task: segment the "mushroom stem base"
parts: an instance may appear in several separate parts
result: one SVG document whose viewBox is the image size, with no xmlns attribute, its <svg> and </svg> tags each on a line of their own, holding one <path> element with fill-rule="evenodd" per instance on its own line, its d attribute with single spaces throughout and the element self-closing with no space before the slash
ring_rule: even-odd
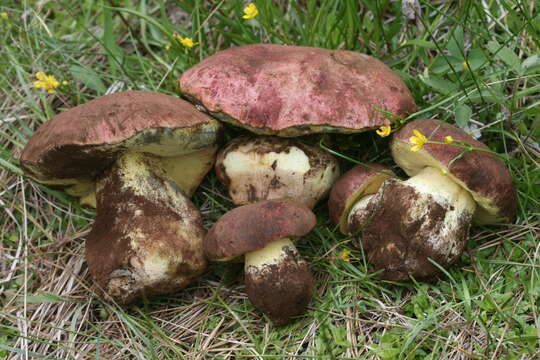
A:
<svg viewBox="0 0 540 360">
<path fill-rule="evenodd" d="M 381 188 L 368 202 L 357 206 L 351 213 L 349 226 L 352 232 L 358 232 L 363 247 L 374 270 L 383 270 L 382 278 L 396 281 L 407 280 L 411 277 L 423 279 L 432 277 L 438 273 L 438 268 L 433 265 L 433 261 L 444 267 L 449 265 L 459 258 L 465 246 L 473 213 L 476 205 L 470 194 L 442 173 L 439 169 L 427 167 L 417 175 L 406 181 L 391 179 L 386 180 Z"/>
<path fill-rule="evenodd" d="M 290 239 L 286 238 L 272 243 L 260 250 L 246 254 L 245 265 L 245 282 L 247 294 L 253 305 L 269 317 L 276 326 L 282 326 L 291 322 L 293 317 L 303 313 L 311 298 L 313 287 L 313 278 L 307 263 L 301 257 Z"/>
</svg>

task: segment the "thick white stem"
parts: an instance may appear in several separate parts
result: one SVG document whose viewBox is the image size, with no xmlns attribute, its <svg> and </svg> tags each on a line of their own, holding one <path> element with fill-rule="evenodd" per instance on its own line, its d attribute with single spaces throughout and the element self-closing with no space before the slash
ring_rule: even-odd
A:
<svg viewBox="0 0 540 360">
<path fill-rule="evenodd" d="M 245 278 L 246 292 L 253 305 L 270 317 L 276 326 L 282 326 L 292 321 L 293 317 L 302 314 L 310 300 L 313 288 L 313 279 L 307 263 L 301 257 L 290 239 L 286 238 L 273 242 L 261 250 L 246 254 L 245 263 Z"/>
<path fill-rule="evenodd" d="M 367 220 L 368 220 L 371 213 L 371 211 L 368 211 L 368 205 L 370 201 L 375 195 L 367 195 L 358 200 L 355 204 L 350 210 L 347 222 L 348 222 L 348 228 L 350 232 L 355 232 L 362 228 Z"/>
<path fill-rule="evenodd" d="M 257 251 L 245 254 L 245 272 L 256 271 L 265 266 L 278 265 L 287 257 L 293 253 L 298 256 L 298 252 L 292 241 L 288 238 L 285 238 L 271 243 L 262 249 Z M 249 269 L 253 267 L 257 269 Z"/>
<path fill-rule="evenodd" d="M 449 202 L 455 209 L 456 214 L 459 215 L 465 212 L 474 213 L 476 207 L 476 203 L 469 192 L 453 181 L 450 177 L 446 175 L 439 169 L 432 167 L 426 167 L 416 175 L 404 182 L 409 184 L 422 193 L 428 193 L 433 197 L 436 202 L 440 203 Z"/>
</svg>

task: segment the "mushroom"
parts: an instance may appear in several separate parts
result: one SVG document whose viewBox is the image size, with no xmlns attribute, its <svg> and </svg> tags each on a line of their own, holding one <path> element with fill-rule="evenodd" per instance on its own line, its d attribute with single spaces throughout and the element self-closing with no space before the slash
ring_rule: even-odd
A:
<svg viewBox="0 0 540 360">
<path fill-rule="evenodd" d="M 332 185 L 339 175 L 339 164 L 333 156 L 319 148 L 315 147 L 293 140 L 267 136 L 265 137 L 244 137 L 236 138 L 219 151 L 217 157 L 215 167 L 218 178 L 225 186 L 235 205 L 244 205 L 263 200 L 286 198 L 291 198 L 300 202 L 311 208 L 328 193 Z"/>
<path fill-rule="evenodd" d="M 204 270 L 206 263 L 202 249 L 204 231 L 199 213 L 186 195 L 191 193 L 212 165 L 221 126 L 217 121 L 200 112 L 192 105 L 180 99 L 162 94 L 140 91 L 128 91 L 99 98 L 55 116 L 36 131 L 24 149 L 21 158 L 22 167 L 31 178 L 46 184 L 56 186 L 70 186 L 70 191 L 91 199 L 97 182 L 97 217 L 86 243 L 86 254 L 90 272 L 104 291 L 120 302 L 127 303 L 146 295 L 169 293 L 183 288 Z M 190 164 L 191 169 L 182 169 L 184 164 Z"/>
<path fill-rule="evenodd" d="M 204 242 L 204 251 L 210 261 L 229 260 L 245 254 L 245 282 L 247 295 L 253 305 L 269 317 L 277 327 L 290 323 L 293 317 L 302 313 L 311 299 L 313 287 L 313 279 L 307 263 L 302 259 L 293 243 L 295 239 L 308 233 L 316 224 L 316 217 L 309 208 L 302 204 L 292 200 L 267 200 L 239 207 L 228 212 L 219 219 L 208 232 Z"/>
<path fill-rule="evenodd" d="M 471 221 L 481 224 L 496 224 L 512 220 L 516 213 L 516 194 L 510 173 L 499 158 L 489 152 L 489 148 L 454 126 L 432 119 L 422 119 L 411 122 L 395 133 L 391 145 L 393 157 L 397 163 L 411 178 L 405 181 L 387 179 L 377 193 L 357 216 L 351 215 L 348 220 L 351 232 L 360 231 L 361 242 L 370 262 L 376 270 L 383 270 L 382 277 L 392 280 L 405 280 L 410 277 L 421 278 L 432 277 L 439 272 L 432 260 L 444 268 L 459 258 L 466 244 Z M 411 137 L 425 134 L 427 138 L 419 140 Z M 412 148 L 414 142 L 417 146 Z"/>
<path fill-rule="evenodd" d="M 194 102 L 201 104 L 212 114 L 222 120 L 260 134 L 294 137 L 307 134 L 325 132 L 351 133 L 364 131 L 390 124 L 386 114 L 391 113 L 401 118 L 415 111 L 416 107 L 411 94 L 399 77 L 381 62 L 371 57 L 356 52 L 270 44 L 257 44 L 231 48 L 214 54 L 182 74 L 178 81 L 184 95 Z"/>
<path fill-rule="evenodd" d="M 328 203 L 330 221 L 339 226 L 341 233 L 345 234 L 349 234 L 348 219 L 351 212 L 355 213 L 365 206 L 378 190 L 383 182 L 387 179 L 396 175 L 388 168 L 379 164 L 370 163 L 363 165 L 357 165 L 342 175 L 336 182 L 332 188 Z"/>
<path fill-rule="evenodd" d="M 89 269 L 96 283 L 109 295 L 121 303 L 129 303 L 141 297 L 175 292 L 187 286 L 205 270 L 206 264 L 202 246 L 205 233 L 200 213 L 183 192 L 166 174 L 159 159 L 155 156 L 133 152 L 129 152 L 122 155 L 97 183 L 97 215 L 91 231 L 87 237 L 86 248 L 86 258 Z"/>
<path fill-rule="evenodd" d="M 190 104 L 175 97 L 144 91 L 127 91 L 101 97 L 58 114 L 41 126 L 29 140 L 22 153 L 20 160 L 26 175 L 39 182 L 50 186 L 66 188 L 66 192 L 72 195 L 81 197 L 90 205 L 95 204 L 94 194 L 96 178 L 111 165 L 119 155 L 127 151 L 150 153 L 159 156 L 167 174 L 178 183 L 187 194 L 191 195 L 213 165 L 221 127 L 219 122 L 198 111 Z"/>
</svg>

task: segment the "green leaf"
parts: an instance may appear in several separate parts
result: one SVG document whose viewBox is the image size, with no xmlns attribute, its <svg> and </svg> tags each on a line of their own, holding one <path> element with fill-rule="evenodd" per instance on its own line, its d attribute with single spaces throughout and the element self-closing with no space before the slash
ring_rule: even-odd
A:
<svg viewBox="0 0 540 360">
<path fill-rule="evenodd" d="M 105 50 L 110 58 L 109 63 L 113 65 L 118 66 L 123 63 L 123 53 L 121 48 L 117 45 L 116 38 L 116 33 L 114 29 L 113 15 L 111 9 L 105 6 L 103 10 L 103 33 L 102 40 Z"/>
<path fill-rule="evenodd" d="M 89 68 L 76 65 L 72 65 L 69 70 L 73 77 L 78 81 L 82 83 L 86 86 L 96 91 L 101 95 L 106 92 L 106 88 L 96 72 Z"/>
<path fill-rule="evenodd" d="M 455 120 L 458 125 L 462 128 L 466 127 L 469 123 L 472 114 L 472 110 L 471 109 L 468 105 L 464 104 L 458 104 L 455 108 Z"/>
<path fill-rule="evenodd" d="M 431 48 L 436 48 L 436 45 L 432 42 L 420 39 L 415 39 L 408 41 L 403 44 L 404 48 L 406 46 L 417 46 L 423 48 L 428 48 L 433 49 Z"/>
<path fill-rule="evenodd" d="M 497 58 L 513 69 L 516 73 L 521 73 L 523 69 L 522 68 L 520 60 L 515 53 L 506 46 L 502 46 L 496 41 L 493 40 L 488 42 L 487 46 L 489 51 Z"/>
<path fill-rule="evenodd" d="M 42 292 L 38 295 L 29 295 L 25 297 L 18 297 L 16 302 L 25 302 L 31 304 L 49 303 L 66 302 L 71 302 L 74 300 L 67 298 L 65 298 L 55 294 L 47 292 Z"/>
<path fill-rule="evenodd" d="M 455 90 L 457 90 L 458 85 L 454 83 L 438 77 L 436 76 L 429 76 L 431 77 L 426 77 L 422 79 L 427 85 L 440 92 L 444 94 L 449 94 Z"/>
<path fill-rule="evenodd" d="M 532 68 L 540 67 L 540 56 L 537 54 L 535 54 L 525 59 L 522 64 L 522 68 L 525 70 L 534 69 Z"/>
<path fill-rule="evenodd" d="M 465 52 L 464 45 L 463 29 L 461 26 L 457 26 L 453 32 L 448 43 L 447 48 L 451 55 L 460 59 L 464 59 Z"/>
</svg>

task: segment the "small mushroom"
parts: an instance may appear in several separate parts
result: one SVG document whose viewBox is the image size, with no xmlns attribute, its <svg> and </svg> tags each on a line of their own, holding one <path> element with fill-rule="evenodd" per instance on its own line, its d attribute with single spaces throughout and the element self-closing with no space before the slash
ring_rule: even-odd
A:
<svg viewBox="0 0 540 360">
<path fill-rule="evenodd" d="M 142 296 L 174 292 L 184 287 L 204 270 L 206 263 L 202 249 L 203 228 L 199 213 L 185 194 L 191 194 L 213 164 L 221 126 L 219 122 L 200 112 L 188 102 L 171 96 L 143 91 L 129 91 L 101 97 L 57 115 L 40 127 L 31 138 L 22 153 L 21 164 L 27 175 L 40 182 L 57 187 L 68 187 L 68 192 L 80 196 L 82 201 L 97 205 L 97 217 L 86 243 L 87 262 L 91 274 L 104 291 L 122 303 L 128 303 Z"/>
<path fill-rule="evenodd" d="M 516 212 L 516 196 L 511 176 L 501 160 L 489 152 L 467 149 L 471 146 L 483 150 L 489 150 L 485 145 L 473 139 L 460 129 L 440 121 L 431 119 L 423 119 L 411 122 L 395 133 L 391 146 L 393 157 L 398 164 L 411 178 L 405 181 L 387 179 L 378 191 L 356 216 L 351 213 L 348 224 L 351 232 L 361 229 L 360 237 L 362 245 L 374 270 L 383 270 L 382 277 L 392 280 L 405 280 L 412 276 L 416 278 L 430 278 L 439 272 L 432 260 L 445 268 L 460 257 L 467 241 L 471 221 L 483 224 L 495 224 L 512 220 Z M 416 151 L 411 150 L 413 129 L 425 135 L 427 142 Z"/>
<path fill-rule="evenodd" d="M 312 209 L 318 201 L 326 195 L 339 175 L 339 164 L 333 156 L 319 148 L 308 145 L 296 140 L 268 137 L 242 137 L 235 139 L 225 146 L 218 154 L 215 166 L 217 176 L 227 189 L 235 205 L 243 205 L 257 202 L 263 200 L 290 198 L 303 203 Z"/>
<path fill-rule="evenodd" d="M 348 219 L 351 212 L 355 213 L 364 207 L 378 190 L 383 182 L 389 178 L 395 176 L 393 172 L 388 168 L 379 164 L 369 163 L 364 165 L 357 165 L 342 175 L 336 182 L 332 188 L 328 203 L 330 221 L 339 226 L 340 232 L 346 235 L 350 233 L 348 227 Z"/>
<path fill-rule="evenodd" d="M 274 44 L 255 44 L 230 48 L 212 55 L 182 74 L 178 81 L 184 95 L 194 102 L 201 104 L 215 116 L 222 120 L 247 129 L 258 134 L 294 137 L 307 134 L 326 132 L 348 133 L 364 131 L 390 124 L 386 112 L 402 117 L 415 111 L 416 106 L 409 91 L 398 75 L 381 62 L 369 56 L 355 52 L 308 47 L 278 45 Z"/>
<path fill-rule="evenodd" d="M 86 248 L 86 257 L 89 270 L 97 284 L 109 295 L 121 303 L 129 303 L 141 297 L 175 292 L 187 286 L 205 270 L 206 264 L 202 246 L 205 233 L 200 213 L 183 192 L 166 174 L 158 157 L 132 152 L 122 155 L 98 182 L 97 189 L 97 215 L 91 231 L 87 237 Z"/>
<path fill-rule="evenodd" d="M 214 261 L 232 259 L 245 254 L 245 281 L 247 295 L 253 305 L 269 317 L 277 327 L 290 323 L 293 317 L 302 314 L 311 298 L 313 289 L 313 278 L 307 263 L 302 259 L 293 243 L 295 239 L 308 233 L 316 224 L 315 215 L 304 205 L 292 200 L 268 200 L 235 208 L 224 215 L 210 229 L 204 242 L 204 250 L 208 259 Z"/>
</svg>

